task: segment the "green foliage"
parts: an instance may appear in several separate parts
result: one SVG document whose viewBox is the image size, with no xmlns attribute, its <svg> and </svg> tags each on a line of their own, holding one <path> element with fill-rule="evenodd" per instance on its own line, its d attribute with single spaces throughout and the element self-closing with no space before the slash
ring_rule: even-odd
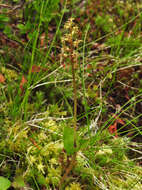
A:
<svg viewBox="0 0 142 190">
<path fill-rule="evenodd" d="M 31 30 L 32 26 L 33 25 L 29 22 L 28 21 L 25 25 L 23 24 L 19 24 L 18 23 L 17 28 L 20 29 L 21 34 L 25 34 L 29 31 Z"/>
<path fill-rule="evenodd" d="M 6 25 L 9 21 L 10 20 L 9 17 L 5 16 L 7 15 L 1 14 L 0 16 L 0 20 L 1 26 L 0 24 L 0 29 L 3 29 L 5 27 L 5 23 Z"/>
<path fill-rule="evenodd" d="M 37 92 L 36 91 L 35 101 L 36 103 L 35 104 L 36 110 L 39 110 L 40 107 L 43 106 L 42 110 L 43 108 L 44 110 L 44 93 L 41 91 Z"/>
<path fill-rule="evenodd" d="M 114 30 L 116 26 L 115 25 L 111 16 L 109 15 L 104 15 L 102 16 L 98 15 L 95 19 L 95 24 L 96 24 L 98 28 L 103 30 L 103 32 L 110 33 L 108 32 L 112 32 L 112 30 Z"/>
<path fill-rule="evenodd" d="M 141 149 L 141 129 L 141 91 L 142 82 L 141 78 L 142 74 L 141 69 L 141 39 L 141 23 L 142 17 L 141 12 L 141 6 L 139 1 L 119 1 L 103 0 L 99 1 L 93 0 L 81 2 L 80 0 L 65 1 L 55 0 L 26 0 L 21 8 L 15 8 L 23 2 L 19 0 L 7 1 L 1 0 L 0 3 L 0 27 L 1 31 L 0 48 L 0 76 L 6 78 L 4 82 L 0 81 L 0 172 L 2 176 L 0 178 L 0 190 L 8 189 L 10 187 L 17 189 L 21 188 L 42 189 L 58 189 L 62 177 L 68 168 L 69 163 L 75 152 L 76 157 L 75 166 L 70 174 L 66 177 L 64 190 L 79 190 L 83 189 L 92 190 L 108 189 L 112 190 L 117 189 L 130 189 L 137 190 L 142 189 L 141 184 L 142 172 L 139 161 Z M 76 143 L 74 143 L 73 114 L 73 100 L 72 73 L 69 64 L 78 61 L 79 65 L 75 64 L 77 91 L 77 132 Z M 79 28 L 75 28 L 73 23 L 74 30 L 66 31 L 69 27 L 69 22 L 64 24 L 70 15 L 74 15 L 74 22 Z M 117 138 L 109 132 L 110 126 L 113 128 L 118 116 L 120 121 L 115 129 L 118 134 Z M 23 92 L 20 87 L 22 75 L 27 81 L 23 86 Z M 74 46 L 71 46 L 72 42 L 71 37 L 74 33 L 76 29 L 79 36 L 74 36 Z M 38 67 L 34 72 L 32 66 Z M 73 48 L 71 54 L 70 51 L 69 47 Z M 82 43 L 78 43 L 82 37 Z"/>
<path fill-rule="evenodd" d="M 7 178 L 0 176 L 0 190 L 7 190 L 11 185 L 11 183 Z"/>
<path fill-rule="evenodd" d="M 73 155 L 75 153 L 74 142 L 74 129 L 68 126 L 65 126 L 64 129 L 63 137 L 64 147 L 65 151 L 66 149 L 67 155 Z"/>
<path fill-rule="evenodd" d="M 15 178 L 13 183 L 12 184 L 13 187 L 16 188 L 21 188 L 26 186 L 24 182 L 24 180 L 22 176 L 19 176 Z"/>
<path fill-rule="evenodd" d="M 123 56 L 128 56 L 133 55 L 137 52 L 135 52 L 139 47 L 140 49 L 141 44 L 141 40 L 139 39 L 135 39 L 132 37 L 125 37 L 123 33 L 121 34 L 120 34 L 111 38 L 110 38 L 107 40 L 107 44 L 111 46 L 111 50 L 113 54 L 113 55 L 117 55 L 118 57 L 118 55 L 122 57 Z"/>
<path fill-rule="evenodd" d="M 42 23 L 42 25 L 44 25 L 45 29 L 48 29 L 48 24 L 53 18 L 57 18 L 57 14 L 59 17 L 59 13 L 58 15 L 57 12 L 59 9 L 59 0 L 57 0 L 45 1 L 43 7 L 44 7 L 42 13 L 41 12 L 40 13 L 42 4 L 41 2 L 43 1 L 39 0 L 34 0 L 36 1 L 33 1 L 27 5 L 24 11 L 24 15 L 25 19 L 27 22 L 26 26 L 24 28 L 21 28 L 21 32 L 26 27 L 26 29 L 31 28 L 29 29 L 33 28 L 34 24 L 34 23 L 38 23 L 40 19 Z"/>
</svg>

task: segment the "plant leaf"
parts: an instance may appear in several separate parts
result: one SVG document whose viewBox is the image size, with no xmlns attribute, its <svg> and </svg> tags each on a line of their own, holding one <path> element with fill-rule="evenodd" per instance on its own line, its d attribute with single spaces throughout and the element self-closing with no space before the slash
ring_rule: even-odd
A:
<svg viewBox="0 0 142 190">
<path fill-rule="evenodd" d="M 18 178 L 17 176 L 12 184 L 13 187 L 16 188 L 25 187 L 25 185 L 24 180 L 22 176 L 18 176 Z"/>
<path fill-rule="evenodd" d="M 2 176 L 0 176 L 0 190 L 6 190 L 11 186 L 11 182 L 6 178 Z"/>
<path fill-rule="evenodd" d="M 110 134 L 115 134 L 116 139 L 118 137 L 117 130 L 117 123 L 116 121 L 113 125 L 109 126 L 108 131 L 109 129 Z"/>
<path fill-rule="evenodd" d="M 23 95 L 24 89 L 24 84 L 28 82 L 27 81 L 25 77 L 24 76 L 23 74 L 20 84 L 20 88 Z"/>
<path fill-rule="evenodd" d="M 5 79 L 3 75 L 1 73 L 0 76 L 0 83 L 4 83 L 5 81 Z"/>
<path fill-rule="evenodd" d="M 45 68 L 39 67 L 41 66 L 33 65 L 32 67 L 32 71 L 30 72 L 35 73 L 37 73 L 41 71 L 47 71 L 47 69 Z"/>
<path fill-rule="evenodd" d="M 74 129 L 70 127 L 66 126 L 64 128 L 63 140 L 64 144 L 64 148 L 67 153 L 67 155 L 71 155 L 75 152 L 74 143 Z"/>
</svg>

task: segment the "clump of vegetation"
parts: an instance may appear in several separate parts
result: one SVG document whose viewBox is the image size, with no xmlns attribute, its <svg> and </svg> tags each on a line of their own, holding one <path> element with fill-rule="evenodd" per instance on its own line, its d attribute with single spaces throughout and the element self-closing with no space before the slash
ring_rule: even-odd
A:
<svg viewBox="0 0 142 190">
<path fill-rule="evenodd" d="M 138 0 L 118 1 L 105 0 L 99 1 L 60 0 L 44 1 L 40 0 L 30 1 L 8 1 L 0 0 L 0 30 L 0 125 L 0 190 L 15 189 L 52 190 L 58 189 L 73 190 L 101 190 L 142 189 L 142 177 L 141 160 L 142 148 L 141 105 L 142 95 L 141 46 L 142 42 L 141 31 L 141 5 Z"/>
</svg>

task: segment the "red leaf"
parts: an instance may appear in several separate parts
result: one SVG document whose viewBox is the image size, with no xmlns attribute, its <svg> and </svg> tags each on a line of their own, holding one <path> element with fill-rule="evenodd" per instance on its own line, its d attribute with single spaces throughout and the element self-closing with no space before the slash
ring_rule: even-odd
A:
<svg viewBox="0 0 142 190">
<path fill-rule="evenodd" d="M 119 118 L 117 118 L 117 116 L 114 116 L 114 118 L 116 118 L 115 123 L 113 125 L 109 126 L 109 128 L 108 129 L 111 134 L 115 134 L 116 139 L 118 137 L 117 130 L 117 125 L 118 123 L 124 125 L 125 124 L 123 120 Z"/>
<path fill-rule="evenodd" d="M 20 83 L 20 88 L 22 92 L 23 95 L 24 89 L 23 87 L 25 83 L 27 83 L 27 81 L 23 75 Z"/>
<path fill-rule="evenodd" d="M 116 121 L 113 125 L 109 126 L 109 128 L 108 129 L 111 134 L 115 134 L 116 139 L 118 137 L 117 130 L 117 123 Z"/>
<path fill-rule="evenodd" d="M 40 66 L 34 65 L 32 67 L 32 71 L 30 72 L 35 73 L 41 72 L 39 71 L 41 70 Z"/>
<path fill-rule="evenodd" d="M 3 75 L 1 73 L 0 76 L 0 83 L 4 83 L 5 81 L 5 79 Z"/>
<path fill-rule="evenodd" d="M 37 73 L 41 71 L 47 71 L 47 69 L 45 68 L 39 67 L 41 66 L 33 65 L 32 67 L 32 71 L 30 72 L 35 73 Z"/>
<path fill-rule="evenodd" d="M 46 34 L 44 33 L 42 33 L 40 37 L 40 46 L 43 47 L 46 45 L 46 40 L 45 37 L 46 39 Z"/>
<path fill-rule="evenodd" d="M 123 120 L 119 118 L 116 120 L 116 122 L 121 124 L 124 125 L 125 124 Z"/>
<path fill-rule="evenodd" d="M 117 120 L 114 121 L 117 123 L 121 123 L 119 124 L 125 125 L 124 121 L 116 116 L 113 117 Z"/>
</svg>

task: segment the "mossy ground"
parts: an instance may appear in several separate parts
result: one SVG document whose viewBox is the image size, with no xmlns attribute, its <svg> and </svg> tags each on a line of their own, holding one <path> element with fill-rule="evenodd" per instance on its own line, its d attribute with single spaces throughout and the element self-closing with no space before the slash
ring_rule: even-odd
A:
<svg viewBox="0 0 142 190">
<path fill-rule="evenodd" d="M 141 2 L 137 0 L 117 1 L 106 0 L 98 1 L 94 0 L 82 1 L 74 0 L 66 4 L 66 1 L 26 1 L 24 5 L 19 1 L 6 1 L 0 1 L 1 22 L 0 41 L 0 127 L 0 175 L 8 179 L 12 182 L 10 189 L 29 189 L 38 190 L 53 189 L 57 190 L 59 186 L 61 178 L 64 172 L 64 165 L 69 161 L 64 150 L 63 135 L 64 126 L 73 126 L 73 98 L 72 75 L 69 61 L 67 60 L 63 63 L 61 55 L 61 39 L 65 34 L 64 26 L 69 17 L 75 18 L 75 23 L 79 28 L 78 37 L 81 42 L 78 49 L 79 55 L 78 64 L 76 68 L 77 88 L 78 103 L 77 107 L 78 143 L 78 149 L 76 165 L 65 181 L 63 189 L 68 190 L 133 190 L 138 190 L 142 189 L 142 160 L 141 156 L 142 152 L 142 125 L 141 127 L 142 113 L 141 105 L 142 97 L 142 56 L 141 52 L 142 48 L 142 24 Z M 19 8 L 15 9 L 17 5 Z"/>
</svg>

